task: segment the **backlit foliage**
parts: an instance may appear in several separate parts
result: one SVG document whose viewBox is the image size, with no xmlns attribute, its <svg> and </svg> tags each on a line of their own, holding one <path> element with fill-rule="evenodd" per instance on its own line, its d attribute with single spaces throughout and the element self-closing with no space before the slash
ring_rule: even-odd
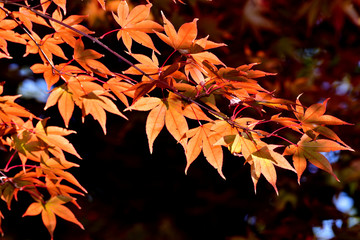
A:
<svg viewBox="0 0 360 240">
<path fill-rule="evenodd" d="M 125 111 L 148 111 L 145 129 L 151 154 L 158 134 L 164 129 L 182 146 L 187 163 L 185 173 L 201 153 L 223 178 L 223 151 L 229 151 L 249 165 L 255 190 L 260 177 L 264 176 L 278 194 L 276 167 L 296 172 L 299 182 L 308 161 L 336 177 L 328 160 L 321 152 L 341 150 L 352 150 L 327 126 L 350 124 L 325 113 L 328 100 L 305 107 L 300 101 L 300 96 L 294 101 L 275 97 L 275 93 L 264 89 L 256 79 L 276 74 L 255 70 L 257 63 L 228 67 L 210 50 L 227 45 L 211 41 L 211 36 L 198 37 L 197 19 L 183 24 L 177 30 L 162 12 L 162 22 L 158 23 L 149 19 L 152 3 L 137 5 L 131 9 L 126 1 L 119 1 L 116 11 L 112 13 L 113 21 L 120 27 L 98 38 L 93 31 L 81 24 L 88 16 L 68 15 L 66 11 L 66 0 L 41 1 L 37 4 L 27 1 L 0 1 L 0 57 L 11 59 L 11 49 L 6 48 L 8 41 L 25 46 L 24 58 L 32 53 L 38 55 L 38 62 L 32 63 L 31 70 L 37 74 L 42 74 L 50 91 L 45 110 L 56 105 L 63 120 L 65 128 L 47 125 L 47 120 L 37 117 L 15 102 L 19 96 L 0 96 L 1 149 L 12 152 L 12 157 L 2 163 L 0 192 L 9 209 L 14 198 L 18 199 L 18 192 L 28 193 L 34 199 L 23 216 L 40 215 L 52 238 L 56 224 L 56 215 L 83 228 L 74 215 L 64 204 L 70 202 L 78 206 L 75 195 L 84 195 L 86 191 L 68 170 L 79 165 L 66 159 L 71 155 L 81 158 L 66 136 L 77 132 L 68 129 L 75 108 L 81 109 L 83 122 L 88 114 L 98 122 L 106 135 L 107 112 L 127 118 L 118 107 Z M 121 73 L 101 62 L 106 51 L 128 64 L 128 69 Z M 107 38 L 115 38 L 123 43 L 127 51 L 120 54 L 103 43 Z M 157 37 L 157 43 L 170 46 L 174 51 L 163 62 L 159 61 L 160 48 L 152 40 Z M 151 50 L 152 54 L 135 53 L 133 49 L 134 41 Z M 47 34 L 39 36 L 34 26 L 47 28 Z M 296 142 L 282 134 L 286 130 L 292 131 Z M 62 47 L 73 48 L 73 54 L 66 54 Z M 107 10 L 104 0 L 97 0 L 103 10 Z M 102 53 L 93 49 L 95 45 L 104 48 Z M 275 130 L 267 131 L 267 125 L 276 126 Z M 84 44 L 86 38 L 91 40 L 93 44 Z M 126 59 L 136 59 L 135 64 Z M 2 94 L 4 82 L 0 88 Z"/>
</svg>

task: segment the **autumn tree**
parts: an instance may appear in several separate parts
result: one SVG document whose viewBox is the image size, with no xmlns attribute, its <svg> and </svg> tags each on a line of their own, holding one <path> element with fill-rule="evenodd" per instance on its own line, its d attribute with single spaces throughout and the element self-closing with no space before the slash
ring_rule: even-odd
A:
<svg viewBox="0 0 360 240">
<path fill-rule="evenodd" d="M 175 28 L 165 12 L 154 13 L 161 19 L 155 21 L 151 12 L 153 4 L 148 1 L 131 7 L 127 1 L 93 1 L 92 6 L 100 6 L 105 17 L 109 17 L 115 27 L 102 35 L 98 35 L 83 22 L 93 16 L 69 14 L 66 1 L 0 1 L 0 58 L 13 60 L 12 51 L 17 45 L 24 48 L 24 58 L 37 55 L 30 68 L 32 72 L 43 76 L 50 94 L 44 107 L 44 111 L 56 108 L 63 121 L 63 126 L 48 125 L 49 119 L 33 114 L 15 101 L 21 96 L 1 95 L 1 149 L 11 153 L 11 157 L 5 160 L 1 169 L 1 195 L 9 210 L 14 199 L 18 200 L 18 194 L 26 193 L 33 199 L 23 216 L 41 215 L 44 224 L 53 239 L 57 216 L 85 228 L 65 204 L 71 203 L 80 208 L 76 196 L 87 194 L 86 190 L 69 170 L 80 165 L 72 157 L 83 159 L 66 136 L 76 133 L 71 127 L 70 120 L 74 118 L 76 109 L 80 109 L 82 123 L 89 114 L 98 122 L 104 134 L 107 134 L 107 114 L 111 113 L 132 122 L 126 112 L 135 111 L 147 112 L 145 127 L 149 150 L 152 154 L 160 132 L 167 131 L 183 150 L 186 161 L 185 174 L 189 171 L 191 165 L 201 154 L 223 179 L 227 178 L 223 171 L 224 151 L 228 151 L 248 166 L 255 193 L 259 179 L 263 176 L 278 194 L 276 169 L 280 168 L 294 172 L 298 183 L 309 163 L 327 172 L 339 181 L 328 159 L 323 153 L 344 150 L 353 151 L 331 127 L 352 124 L 326 113 L 329 98 L 307 105 L 303 104 L 301 93 L 294 99 L 279 98 L 275 89 L 268 89 L 260 83 L 259 79 L 276 78 L 276 73 L 258 70 L 258 62 L 229 67 L 214 52 L 220 48 L 227 48 L 226 44 L 213 41 L 211 36 L 198 36 L 198 17 Z M 119 60 L 123 71 L 104 61 L 109 55 Z M 124 51 L 115 50 L 106 43 L 114 39 L 124 47 Z M 0 89 L 2 94 L 8 83 L 3 82 Z M 309 26 L 314 24 L 309 17 Z M 270 24 L 264 25 L 273 30 Z"/>
</svg>

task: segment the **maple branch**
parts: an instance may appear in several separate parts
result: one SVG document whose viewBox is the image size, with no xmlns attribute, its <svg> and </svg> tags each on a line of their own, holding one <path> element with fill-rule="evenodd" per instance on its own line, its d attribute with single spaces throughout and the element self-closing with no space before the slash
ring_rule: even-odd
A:
<svg viewBox="0 0 360 240">
<path fill-rule="evenodd" d="M 40 12 L 32 7 L 16 3 L 10 3 L 10 4 L 26 8 L 38 15 L 49 20 L 57 23 L 89 39 L 93 42 L 97 44 L 105 49 L 115 56 L 134 68 L 143 74 L 149 77 L 150 80 L 155 80 L 149 76 L 145 72 L 140 69 L 134 64 L 118 53 L 113 50 L 105 44 L 100 41 L 99 39 L 79 30 L 63 22 L 53 18 L 52 17 Z"/>
<path fill-rule="evenodd" d="M 146 73 L 124 57 L 118 53 L 114 51 L 109 47 L 105 44 L 100 41 L 99 39 L 79 30 L 47 15 L 40 12 L 30 7 L 19 4 L 14 3 L 14 5 L 21 6 L 26 8 L 38 15 L 47 19 L 55 22 L 87 38 L 96 43 L 108 51 L 112 54 L 126 63 L 147 77 L 151 80 L 155 81 L 150 75 Z M 206 110 L 210 113 L 226 121 L 230 124 L 244 130 L 251 131 L 255 131 L 248 128 L 246 128 L 233 121 L 226 115 L 220 112 L 215 111 L 208 107 L 194 100 L 193 99 L 182 94 L 165 82 L 161 83 L 167 86 L 166 87 L 170 89 L 177 95 L 187 102 L 191 102 Z"/>
<path fill-rule="evenodd" d="M 16 3 L 11 2 L 10 4 L 26 8 L 38 15 L 49 20 L 57 23 L 89 39 L 94 43 L 96 43 L 103 48 L 138 71 L 142 74 L 150 79 L 150 80 L 155 81 L 150 75 L 146 73 L 130 61 L 118 53 L 113 50 L 105 44 L 100 41 L 99 39 L 77 29 L 63 22 L 53 18 L 52 17 L 40 12 L 32 7 Z M 161 83 L 166 86 L 166 88 L 170 90 L 185 101 L 193 103 L 198 105 L 198 106 L 219 118 L 227 122 L 231 125 L 246 131 L 252 131 L 256 132 L 256 130 L 250 129 L 246 127 L 240 125 L 229 117 L 223 113 L 214 110 L 208 107 L 203 104 L 198 102 L 193 99 L 182 94 L 175 88 L 171 86 L 165 82 Z M 169 57 L 174 53 L 173 52 Z"/>
<path fill-rule="evenodd" d="M 52 0 L 48 0 L 46 1 L 41 3 L 33 7 L 35 8 L 43 5 L 49 2 L 52 2 Z"/>
</svg>

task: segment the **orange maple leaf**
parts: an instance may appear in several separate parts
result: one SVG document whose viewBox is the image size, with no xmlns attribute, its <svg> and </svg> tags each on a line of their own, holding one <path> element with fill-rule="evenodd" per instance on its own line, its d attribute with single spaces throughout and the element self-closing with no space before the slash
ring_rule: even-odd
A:
<svg viewBox="0 0 360 240">
<path fill-rule="evenodd" d="M 103 57 L 103 55 L 91 49 L 87 49 L 85 50 L 84 44 L 81 38 L 79 38 L 75 43 L 74 52 L 74 56 L 73 54 L 74 60 L 75 60 L 86 70 L 91 74 L 95 73 L 103 77 L 107 77 L 107 75 L 114 75 L 105 65 L 94 59 L 98 59 L 102 57 Z"/>
<path fill-rule="evenodd" d="M 43 63 L 45 64 L 35 64 L 29 68 L 33 71 L 33 72 L 39 74 L 39 73 L 43 73 L 44 80 L 46 81 L 48 88 L 49 91 L 53 85 L 59 81 L 60 77 L 67 81 L 72 76 L 79 73 L 85 73 L 85 71 L 84 71 L 79 68 L 75 66 L 64 63 L 57 65 L 53 66 L 48 63 Z"/>
<path fill-rule="evenodd" d="M 304 132 L 306 132 L 310 131 L 319 126 L 328 125 L 352 125 L 333 116 L 329 115 L 324 115 L 326 110 L 326 106 L 329 99 L 329 98 L 324 101 L 321 103 L 317 103 L 312 105 L 305 110 L 299 99 L 301 95 L 299 95 L 296 101 L 296 107 L 295 105 L 294 113 L 296 117 L 301 123 Z"/>
<path fill-rule="evenodd" d="M 125 74 L 142 75 L 145 73 L 142 80 L 143 82 L 147 81 L 147 82 L 155 80 L 159 80 L 156 86 L 161 87 L 161 82 L 165 81 L 172 82 L 173 85 L 175 82 L 170 80 L 175 78 L 180 79 L 187 79 L 182 72 L 178 71 L 181 65 L 177 60 L 172 65 L 168 65 L 159 67 L 159 62 L 154 52 L 153 52 L 151 58 L 142 54 L 131 54 L 131 56 L 135 58 L 139 63 L 122 72 Z"/>
<path fill-rule="evenodd" d="M 195 40 L 197 36 L 197 28 L 196 24 L 198 20 L 196 17 L 192 22 L 188 23 L 185 23 L 179 28 L 178 33 L 175 29 L 172 23 L 167 19 L 163 13 L 162 14 L 162 15 L 164 23 L 164 28 L 166 35 L 162 33 L 155 31 L 159 38 L 170 46 L 174 48 L 175 50 L 179 50 L 180 53 L 188 54 L 190 52 L 189 50 Z"/>
<path fill-rule="evenodd" d="M 73 112 L 75 103 L 82 111 L 83 122 L 86 115 L 91 114 L 100 124 L 105 134 L 106 134 L 106 115 L 105 110 L 123 117 L 123 118 L 128 119 L 120 112 L 112 101 L 116 99 L 100 85 L 94 82 L 93 83 L 94 77 L 84 75 L 80 75 L 76 77 L 72 77 L 64 84 L 52 90 L 51 94 L 48 98 L 45 108 L 46 109 L 58 103 L 58 108 L 66 126 L 68 126 L 68 124 Z"/>
<path fill-rule="evenodd" d="M 0 18 L 0 49 L 4 52 L 0 52 L 0 58 L 11 58 L 8 52 L 7 47 L 7 41 L 11 41 L 16 43 L 25 44 L 26 44 L 26 40 L 21 37 L 21 35 L 11 30 L 18 26 L 18 25 L 14 20 L 6 19 L 2 19 L 6 17 L 5 12 L 1 10 L 3 14 Z M 0 5 L 1 6 L 4 4 Z"/>
<path fill-rule="evenodd" d="M 54 38 L 58 39 L 59 38 L 61 39 L 72 47 L 74 48 L 75 46 L 76 41 L 75 37 L 79 37 L 82 36 L 78 33 L 60 24 L 53 21 L 49 21 L 51 25 L 55 31 L 54 36 Z M 72 15 L 63 20 L 62 12 L 58 9 L 53 12 L 52 17 L 53 18 L 78 30 L 84 33 L 89 34 L 93 34 L 94 32 L 81 25 L 78 24 L 81 22 L 88 17 L 84 15 Z"/>
<path fill-rule="evenodd" d="M 133 40 L 144 46 L 149 48 L 159 53 L 159 52 L 155 47 L 151 39 L 146 33 L 153 33 L 153 31 L 162 31 L 163 27 L 159 24 L 151 20 L 145 20 L 148 18 L 152 4 L 149 3 L 145 5 L 139 5 L 135 7 L 129 12 L 129 7 L 126 1 L 121 1 L 118 6 L 117 15 L 113 14 L 115 20 L 121 27 L 117 34 L 118 41 L 121 38 L 128 51 L 131 52 L 132 40 Z"/>
<path fill-rule="evenodd" d="M 51 34 L 46 35 L 42 40 L 36 33 L 32 32 L 32 38 L 26 34 L 22 35 L 24 39 L 28 40 L 27 44 L 26 45 L 26 51 L 24 55 L 25 58 L 29 53 L 34 54 L 39 54 L 42 59 L 45 63 L 49 61 L 52 62 L 52 60 L 53 54 L 66 60 L 67 60 L 67 58 L 64 53 L 62 49 L 58 44 L 64 43 L 61 39 L 57 39 L 53 38 Z"/>
<path fill-rule="evenodd" d="M 293 160 L 294 166 L 297 172 L 299 184 L 301 176 L 306 168 L 307 164 L 306 159 L 314 165 L 319 168 L 329 173 L 335 177 L 335 179 L 339 181 L 335 174 L 334 174 L 330 163 L 328 160 L 321 152 L 328 152 L 340 150 L 347 150 L 354 151 L 349 147 L 345 147 L 334 141 L 325 139 L 319 139 L 314 141 L 308 136 L 305 133 L 300 140 L 296 145 L 291 145 L 286 148 L 283 155 L 293 155 Z"/>
<path fill-rule="evenodd" d="M 160 99 L 156 98 L 152 98 L 147 100 L 152 100 L 152 102 L 148 102 L 149 106 L 157 105 L 155 106 L 157 107 L 152 107 L 152 110 L 150 111 L 146 121 L 146 133 L 147 135 L 150 152 L 151 154 L 153 151 L 153 144 L 156 138 L 163 128 L 165 124 L 166 106 Z"/>
<path fill-rule="evenodd" d="M 53 2 L 63 10 L 65 15 L 66 15 L 66 0 L 52 0 Z"/>
<path fill-rule="evenodd" d="M 33 216 L 41 214 L 43 223 L 48 230 L 51 236 L 51 239 L 53 239 L 53 235 L 56 225 L 56 215 L 66 220 L 74 223 L 78 225 L 82 229 L 84 229 L 83 225 L 78 221 L 72 212 L 68 208 L 62 205 L 72 200 L 71 198 L 64 196 L 54 196 L 44 203 L 40 202 L 35 202 L 31 204 L 23 215 L 23 216 Z"/>
<path fill-rule="evenodd" d="M 18 173 L 13 177 L 9 178 L 4 178 L 1 187 L 0 186 L 1 197 L 7 204 L 8 209 L 10 210 L 11 208 L 11 203 L 13 199 L 18 200 L 17 194 L 21 191 L 24 191 L 30 193 L 34 199 L 40 199 L 41 195 L 35 186 L 37 185 L 42 187 L 43 183 L 39 180 L 37 178 L 36 173 L 32 172 L 24 172 L 22 171 Z"/>
<path fill-rule="evenodd" d="M 17 18 L 19 18 L 20 22 L 25 25 L 27 29 L 31 32 L 34 32 L 32 31 L 33 27 L 33 23 L 39 24 L 43 26 L 50 27 L 46 21 L 44 19 L 28 9 L 23 7 L 21 7 L 18 12 L 13 12 L 14 16 Z"/>
<path fill-rule="evenodd" d="M 66 136 L 70 134 L 76 133 L 75 131 L 62 128 L 54 126 L 45 126 L 46 124 L 47 119 L 40 121 L 36 124 L 36 126 L 34 130 L 37 137 L 49 145 L 49 146 L 62 151 L 65 151 L 81 159 L 80 155 L 77 152 L 71 143 L 64 137 L 62 136 Z"/>
<path fill-rule="evenodd" d="M 187 165 L 185 171 L 186 172 L 192 163 L 199 155 L 201 151 L 202 151 L 208 162 L 217 170 L 221 177 L 225 179 L 225 177 L 222 172 L 223 156 L 223 152 L 221 146 L 214 144 L 219 140 L 219 135 L 215 132 L 211 130 L 213 123 L 208 123 L 195 128 L 190 130 L 185 133 L 186 138 L 190 138 L 187 145 L 186 150 Z"/>
<path fill-rule="evenodd" d="M 153 51 L 151 59 L 147 55 L 139 54 L 133 54 L 132 52 L 131 56 L 135 58 L 139 63 L 134 65 L 136 67 L 141 70 L 155 79 L 157 79 L 159 74 L 162 70 L 159 66 L 159 62 L 156 56 Z M 140 75 L 144 74 L 132 66 L 130 68 L 122 72 L 125 74 Z"/>
<path fill-rule="evenodd" d="M 252 152 L 249 158 L 246 159 L 251 166 L 251 175 L 254 185 L 255 193 L 256 191 L 256 187 L 258 180 L 262 174 L 266 179 L 273 187 L 278 195 L 278 191 L 276 186 L 277 176 L 276 171 L 274 166 L 276 166 L 289 170 L 296 172 L 296 171 L 289 163 L 282 154 L 278 153 L 273 150 L 280 146 L 276 145 L 269 145 L 264 146 L 257 150 Z M 252 143 L 251 144 L 247 138 L 241 138 L 242 145 L 249 147 Z"/>
<path fill-rule="evenodd" d="M 153 149 L 153 143 L 160 132 L 165 125 L 171 135 L 186 149 L 187 140 L 183 138 L 184 134 L 188 131 L 188 125 L 186 120 L 182 112 L 182 105 L 181 100 L 174 98 L 169 97 L 166 101 L 158 98 L 148 97 L 142 97 L 132 105 L 125 110 L 132 110 L 147 111 L 151 110 L 147 118 L 146 125 L 146 129 L 149 145 L 150 153 Z"/>
<path fill-rule="evenodd" d="M 37 170 L 37 174 L 42 171 L 46 176 L 47 178 L 51 179 L 53 184 L 60 185 L 58 184 L 61 180 L 65 180 L 81 189 L 83 192 L 87 193 L 86 189 L 84 188 L 72 174 L 68 172 L 63 170 L 62 163 L 58 163 L 58 161 L 53 159 L 54 158 L 50 158 L 44 163 L 40 164 L 41 168 Z M 60 191 L 60 189 L 57 189 L 59 194 L 54 194 L 51 196 L 60 195 L 67 195 L 71 196 L 67 193 L 79 194 L 83 195 L 83 194 L 70 188 L 61 187 L 63 188 L 65 192 Z M 55 189 L 51 190 L 48 190 L 50 194 L 55 193 Z M 77 202 L 75 201 L 71 201 L 75 203 Z M 47 166 L 48 162 L 50 164 Z"/>
<path fill-rule="evenodd" d="M 250 118 L 244 118 L 236 118 L 234 121 L 237 125 L 248 129 L 249 130 L 239 129 L 235 125 L 231 125 L 225 121 L 216 121 L 212 127 L 212 131 L 216 132 L 221 136 L 214 145 L 227 146 L 230 152 L 237 156 L 243 156 L 248 164 L 251 166 L 251 176 L 254 186 L 255 193 L 259 178 L 262 174 L 273 187 L 278 195 L 278 191 L 276 186 L 277 176 L 275 166 L 296 172 L 296 171 L 285 158 L 282 154 L 274 151 L 275 148 L 282 147 L 279 145 L 272 145 L 261 141 L 261 137 L 268 134 L 266 132 L 258 130 L 253 130 L 254 127 L 257 120 Z"/>
<path fill-rule="evenodd" d="M 109 93 L 105 91 L 101 91 L 99 90 L 97 91 L 93 91 L 81 97 L 82 106 L 81 106 L 83 114 L 83 120 L 86 115 L 91 114 L 95 120 L 97 120 L 101 126 L 105 134 L 107 133 L 106 128 L 106 114 L 105 110 L 109 112 L 120 116 L 126 119 L 127 119 L 127 117 L 119 111 L 117 107 L 110 98 L 111 99 L 115 100 L 113 96 Z"/>
<path fill-rule="evenodd" d="M 127 98 L 125 97 L 128 96 L 134 99 L 134 91 L 129 91 L 127 90 L 133 86 L 129 83 L 121 80 L 123 80 L 123 79 L 119 77 L 115 77 L 109 80 L 103 85 L 104 89 L 111 90 L 119 99 L 121 101 L 125 104 L 126 107 L 129 107 L 129 103 Z"/>
<path fill-rule="evenodd" d="M 16 103 L 15 104 L 15 100 L 21 95 L 17 95 L 15 96 L 0 96 L 0 122 L 5 125 L 11 126 L 13 123 L 17 124 L 21 126 L 24 122 L 21 118 L 35 118 L 35 116 L 24 108 Z M 0 94 L 4 93 L 3 92 L 3 86 L 4 82 L 0 82 Z"/>
<path fill-rule="evenodd" d="M 69 122 L 74 110 L 74 102 L 73 95 L 68 89 L 65 84 L 52 90 L 47 100 L 47 102 L 44 108 L 44 110 L 45 110 L 52 106 L 56 104 L 58 104 L 58 108 L 61 115 L 64 121 L 66 127 L 68 127 Z"/>
<path fill-rule="evenodd" d="M 197 54 L 210 49 L 219 47 L 226 46 L 226 44 L 220 43 L 215 43 L 209 40 L 208 41 L 208 36 L 200 39 L 196 39 L 198 31 L 197 30 L 197 23 L 198 19 L 196 18 L 191 22 L 185 23 L 181 26 L 177 32 L 172 23 L 167 19 L 162 12 L 162 18 L 163 16 L 165 34 L 155 31 L 159 38 L 170 46 L 177 50 L 182 54 Z M 213 64 L 220 64 L 224 65 L 215 55 L 206 53 L 206 54 L 203 54 L 203 58 L 207 55 L 209 59 L 216 59 L 216 63 Z M 200 59 L 201 55 L 198 55 Z"/>
<path fill-rule="evenodd" d="M 185 68 L 185 73 L 187 77 L 191 76 L 194 81 L 198 84 L 202 84 L 205 83 L 205 77 L 207 74 L 202 62 L 206 61 L 212 64 L 219 65 L 226 65 L 220 61 L 216 55 L 205 50 L 222 46 L 225 46 L 225 44 L 219 44 L 209 41 L 207 37 L 200 39 L 196 40 L 197 34 L 197 23 L 198 19 L 196 17 L 192 22 L 184 23 L 177 32 L 171 22 L 167 19 L 162 12 L 162 18 L 163 16 L 165 34 L 161 33 L 155 31 L 159 38 L 173 48 L 178 51 L 183 55 L 187 57 Z"/>
</svg>

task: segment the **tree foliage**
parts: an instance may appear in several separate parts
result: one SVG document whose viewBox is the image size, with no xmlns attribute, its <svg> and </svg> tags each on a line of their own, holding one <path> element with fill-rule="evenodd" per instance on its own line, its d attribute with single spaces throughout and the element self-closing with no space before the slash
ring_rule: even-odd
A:
<svg viewBox="0 0 360 240">
<path fill-rule="evenodd" d="M 30 68 L 35 74 L 42 74 L 50 92 L 44 110 L 57 106 L 65 127 L 47 125 L 48 120 L 34 115 L 16 103 L 17 96 L 1 95 L 0 107 L 1 149 L 13 152 L 1 170 L 1 196 L 9 208 L 20 192 L 28 193 L 33 200 L 23 216 L 41 215 L 44 224 L 53 238 L 56 222 L 56 215 L 83 228 L 81 224 L 64 204 L 71 202 L 78 206 L 75 195 L 84 195 L 87 191 L 68 170 L 79 165 L 67 159 L 72 155 L 82 159 L 66 136 L 77 132 L 69 129 L 69 123 L 77 107 L 81 110 L 82 122 L 89 114 L 97 121 L 106 135 L 107 112 L 128 119 L 124 111 L 148 111 L 145 127 L 150 153 L 160 132 L 164 129 L 182 146 L 187 163 L 185 173 L 201 153 L 223 178 L 227 177 L 222 173 L 224 151 L 228 151 L 250 165 L 250 175 L 256 192 L 258 180 L 263 176 L 278 194 L 276 168 L 282 168 L 296 173 L 299 184 L 308 162 L 336 177 L 329 161 L 321 152 L 344 150 L 354 151 L 329 126 L 350 124 L 326 113 L 329 99 L 306 106 L 300 101 L 301 95 L 294 99 L 277 98 L 275 91 L 268 90 L 258 82 L 266 77 L 276 78 L 276 74 L 257 69 L 258 62 L 229 67 L 213 51 L 219 48 L 226 48 L 226 44 L 212 41 L 210 36 L 198 37 L 198 23 L 202 18 L 182 23 L 178 30 L 162 11 L 159 23 L 150 18 L 151 9 L 153 5 L 149 2 L 130 7 L 126 1 L 116 1 L 116 7 L 112 13 L 112 21 L 121 28 L 113 29 L 99 37 L 81 22 L 94 16 L 72 15 L 67 12 L 66 1 L 49 1 L 41 0 L 40 4 L 29 1 L 0 1 L 0 57 L 12 59 L 11 50 L 7 46 L 9 42 L 25 46 L 24 57 L 34 54 L 37 58 Z M 127 69 L 119 71 L 112 66 L 107 66 L 101 61 L 107 53 L 127 64 Z M 123 44 L 127 51 L 119 53 L 104 43 L 108 38 L 115 38 Z M 252 24 L 260 24 L 269 30 L 277 31 L 266 18 L 245 18 Z M 142 46 L 143 53 L 134 53 L 134 42 Z M 98 4 L 106 11 L 105 1 L 98 0 Z M 166 45 L 171 48 L 171 52 L 159 51 Z M 310 15 L 307 26 L 312 27 L 314 23 Z M 306 3 L 299 13 L 306 14 Z M 68 53 L 67 48 L 72 49 L 72 55 Z M 1 93 L 6 85 L 2 82 Z"/>
</svg>

